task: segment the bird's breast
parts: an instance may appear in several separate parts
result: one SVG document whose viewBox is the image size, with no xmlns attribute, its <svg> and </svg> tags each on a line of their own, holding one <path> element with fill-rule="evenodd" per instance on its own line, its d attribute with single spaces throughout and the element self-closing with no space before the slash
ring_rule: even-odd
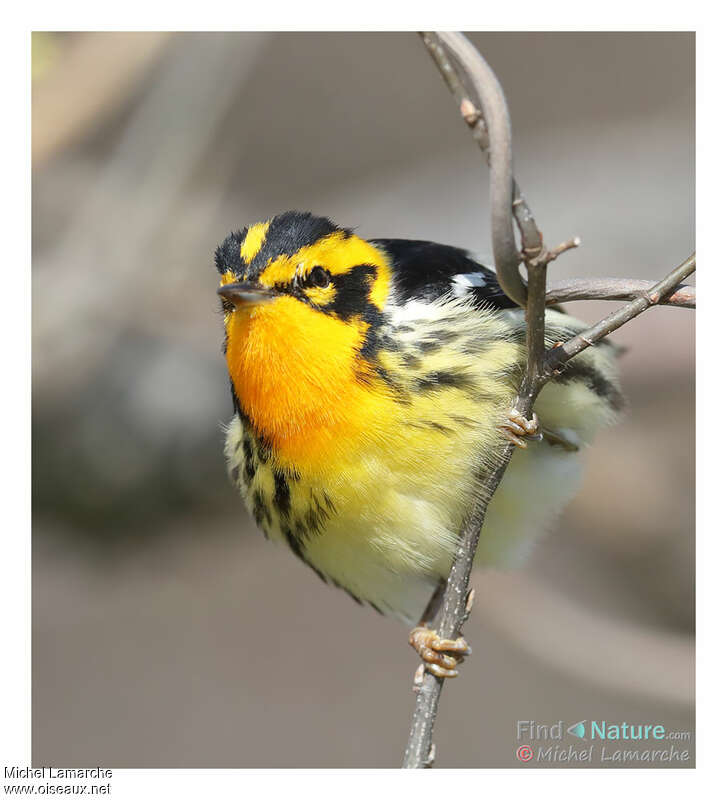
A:
<svg viewBox="0 0 727 800">
<path fill-rule="evenodd" d="M 368 325 L 362 321 L 343 321 L 309 307 L 290 297 L 283 297 L 265 305 L 234 311 L 228 323 L 227 365 L 237 398 L 245 415 L 258 435 L 270 447 L 281 466 L 301 471 L 329 469 L 364 437 L 374 436 L 390 415 L 392 400 L 385 385 L 360 354 Z"/>
</svg>

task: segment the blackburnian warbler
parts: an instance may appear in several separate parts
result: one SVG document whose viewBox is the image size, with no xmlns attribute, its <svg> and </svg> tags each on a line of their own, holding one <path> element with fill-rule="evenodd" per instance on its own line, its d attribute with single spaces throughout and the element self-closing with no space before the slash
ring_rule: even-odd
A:
<svg viewBox="0 0 727 800">
<path fill-rule="evenodd" d="M 432 594 L 449 572 L 457 540 L 480 470 L 510 437 L 520 446 L 488 510 L 475 563 L 502 567 L 517 563 L 578 487 L 578 448 L 589 442 L 598 428 L 615 420 L 622 403 L 614 362 L 617 350 L 606 341 L 581 353 L 542 391 L 535 407 L 541 426 L 510 413 L 525 363 L 523 311 L 502 294 L 494 273 L 457 248 L 424 241 L 366 239 L 310 213 L 288 212 L 230 235 L 216 251 L 225 327 L 225 349 L 235 412 L 227 431 L 225 452 L 231 477 L 267 538 L 282 541 L 324 580 L 346 590 L 356 600 L 410 622 L 418 621 Z M 467 648 L 464 640 L 441 641 L 423 623 L 410 638 L 435 675 L 450 676 Z M 586 326 L 558 310 L 546 311 L 546 344 L 566 340 Z"/>
</svg>

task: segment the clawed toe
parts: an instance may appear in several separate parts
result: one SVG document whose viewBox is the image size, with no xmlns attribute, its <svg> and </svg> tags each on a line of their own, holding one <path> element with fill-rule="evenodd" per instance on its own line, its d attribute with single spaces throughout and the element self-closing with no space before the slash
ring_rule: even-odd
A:
<svg viewBox="0 0 727 800">
<path fill-rule="evenodd" d="M 470 654 L 471 650 L 464 638 L 452 639 L 442 639 L 431 629 L 420 626 L 412 630 L 409 637 L 409 642 L 421 658 L 425 669 L 438 677 L 455 677 L 459 674 L 456 668 L 466 655 Z"/>
<path fill-rule="evenodd" d="M 530 421 L 514 408 L 509 411 L 507 420 L 501 425 L 501 429 L 508 440 L 516 446 L 522 449 L 527 449 L 527 441 L 539 441 L 543 438 L 539 430 L 539 421 L 535 413 Z"/>
</svg>

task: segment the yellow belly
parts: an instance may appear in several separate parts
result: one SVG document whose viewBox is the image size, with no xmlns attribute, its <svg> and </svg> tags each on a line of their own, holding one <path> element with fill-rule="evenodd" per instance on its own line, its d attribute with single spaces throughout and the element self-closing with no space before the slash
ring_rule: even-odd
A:
<svg viewBox="0 0 727 800">
<path fill-rule="evenodd" d="M 417 620 L 438 580 L 447 575 L 478 469 L 503 441 L 498 426 L 510 406 L 518 384 L 523 357 L 522 339 L 512 334 L 512 320 L 477 310 L 476 326 L 459 311 L 462 335 L 434 338 L 443 310 L 431 323 L 420 320 L 399 334 L 399 349 L 381 354 L 381 363 L 393 378 L 397 389 L 372 420 L 353 438 L 340 437 L 326 460 L 296 463 L 276 457 L 276 452 L 259 441 L 237 416 L 229 426 L 226 449 L 230 471 L 258 524 L 269 538 L 284 541 L 323 577 L 385 613 L 392 613 L 410 622 Z M 540 442 L 517 454 L 491 505 L 478 554 L 479 563 L 508 564 L 515 561 L 545 522 L 552 518 L 572 493 L 578 464 L 574 455 Z M 569 395 L 583 390 L 579 383 L 562 385 L 543 397 L 543 409 L 558 418 L 556 427 L 562 428 L 564 415 L 579 442 L 596 423 L 587 413 L 607 415 L 602 401 L 588 393 L 593 402 L 577 420 L 561 410 L 569 407 Z M 473 329 L 478 331 L 482 353 L 471 354 L 476 345 Z"/>
</svg>

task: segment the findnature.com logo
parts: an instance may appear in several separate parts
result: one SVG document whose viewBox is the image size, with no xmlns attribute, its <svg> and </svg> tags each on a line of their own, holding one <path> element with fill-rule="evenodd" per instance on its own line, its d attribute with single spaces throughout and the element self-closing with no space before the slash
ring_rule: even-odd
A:
<svg viewBox="0 0 727 800">
<path fill-rule="evenodd" d="M 522 762 L 618 762 L 651 761 L 655 762 L 674 761 L 682 762 L 691 759 L 689 749 L 676 746 L 672 742 L 691 742 L 692 733 L 688 731 L 669 731 L 663 724 L 622 722 L 616 723 L 603 720 L 584 720 L 568 725 L 562 720 L 552 724 L 540 724 L 532 720 L 517 720 L 517 741 L 544 743 L 533 748 L 530 744 L 518 746 L 515 751 L 516 758 Z M 558 744 L 566 735 L 579 740 L 604 743 L 599 747 L 593 744 L 581 747 L 571 742 L 567 746 Z M 607 747 L 618 743 L 640 743 L 642 749 L 629 749 L 625 747 Z"/>
</svg>

